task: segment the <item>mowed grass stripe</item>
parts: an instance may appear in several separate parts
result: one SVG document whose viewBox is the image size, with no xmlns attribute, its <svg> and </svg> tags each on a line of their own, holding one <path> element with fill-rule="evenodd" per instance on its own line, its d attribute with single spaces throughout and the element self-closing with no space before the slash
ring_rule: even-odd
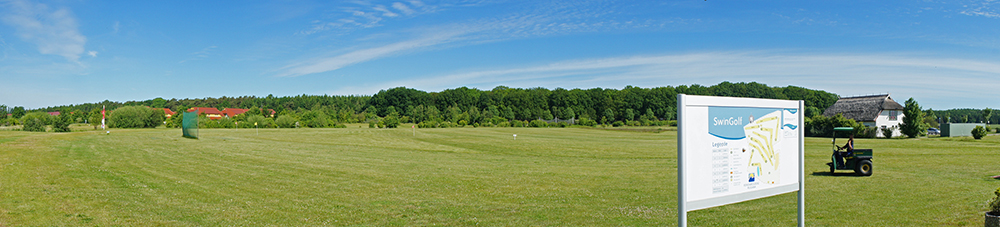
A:
<svg viewBox="0 0 1000 227">
<path fill-rule="evenodd" d="M 676 131 L 658 133 L 567 128 L 475 128 L 417 129 L 415 137 L 410 128 L 388 129 L 349 128 L 345 129 L 262 129 L 258 136 L 254 130 L 216 129 L 201 131 L 202 140 L 181 139 L 177 129 L 113 130 L 109 136 L 99 132 L 48 133 L 0 132 L 0 138 L 14 138 L 0 145 L 0 225 L 156 225 L 185 226 L 222 225 L 373 225 L 672 225 L 676 220 Z M 981 223 L 983 206 L 999 182 L 988 177 L 995 174 L 1000 137 L 990 136 L 983 140 L 944 138 L 897 140 L 858 139 L 857 147 L 875 149 L 875 176 L 865 177 L 826 174 L 831 145 L 829 138 L 806 138 L 807 221 L 812 225 L 975 225 Z M 688 222 L 698 225 L 795 225 L 795 193 L 746 202 L 691 212 Z"/>
</svg>

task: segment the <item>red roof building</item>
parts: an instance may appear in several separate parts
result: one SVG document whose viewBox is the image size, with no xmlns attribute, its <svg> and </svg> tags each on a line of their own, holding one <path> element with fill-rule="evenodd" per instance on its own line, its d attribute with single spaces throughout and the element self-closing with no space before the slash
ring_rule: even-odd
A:
<svg viewBox="0 0 1000 227">
<path fill-rule="evenodd" d="M 193 107 L 189 109 L 188 108 L 188 112 L 195 111 L 200 115 L 202 114 L 206 115 L 209 119 L 216 120 L 221 119 L 222 117 L 222 112 L 216 109 L 217 108 L 203 107 Z"/>
<path fill-rule="evenodd" d="M 233 117 L 248 111 L 249 109 L 228 108 L 227 108 L 220 112 L 222 112 L 222 116 L 225 117 Z"/>
<path fill-rule="evenodd" d="M 48 112 L 49 115 L 54 116 L 58 116 L 62 113 L 58 112 Z"/>
<path fill-rule="evenodd" d="M 173 115 L 177 113 L 173 111 L 168 108 L 163 108 L 165 115 L 166 118 L 171 118 L 172 116 Z"/>
</svg>

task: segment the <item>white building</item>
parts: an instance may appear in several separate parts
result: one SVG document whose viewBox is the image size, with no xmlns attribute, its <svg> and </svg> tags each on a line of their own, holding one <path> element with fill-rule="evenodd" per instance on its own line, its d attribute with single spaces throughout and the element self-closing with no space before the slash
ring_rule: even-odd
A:
<svg viewBox="0 0 1000 227">
<path fill-rule="evenodd" d="M 842 114 L 845 118 L 852 119 L 869 127 L 878 127 L 876 134 L 877 137 L 885 137 L 882 133 L 881 129 L 889 127 L 893 127 L 893 137 L 903 136 L 902 135 L 898 125 L 901 124 L 904 117 L 903 111 L 904 107 L 895 101 L 887 94 L 881 95 L 847 97 L 841 98 L 834 104 L 825 110 L 823 115 L 827 117 L 831 117 L 837 114 Z"/>
</svg>

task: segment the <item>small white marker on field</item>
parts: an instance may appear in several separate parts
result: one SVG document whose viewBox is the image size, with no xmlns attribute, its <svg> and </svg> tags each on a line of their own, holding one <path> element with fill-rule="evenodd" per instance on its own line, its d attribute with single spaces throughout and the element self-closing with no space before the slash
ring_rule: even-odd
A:
<svg viewBox="0 0 1000 227">
<path fill-rule="evenodd" d="M 513 133 L 514 140 L 516 140 L 516 136 L 518 135 L 514 134 Z"/>
</svg>

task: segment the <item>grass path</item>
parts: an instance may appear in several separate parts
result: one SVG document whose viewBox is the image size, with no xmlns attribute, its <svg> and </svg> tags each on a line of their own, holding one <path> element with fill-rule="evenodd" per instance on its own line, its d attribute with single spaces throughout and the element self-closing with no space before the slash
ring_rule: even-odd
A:
<svg viewBox="0 0 1000 227">
<path fill-rule="evenodd" d="M 420 129 L 414 137 L 409 128 L 387 129 L 350 128 L 346 129 L 262 129 L 257 136 L 253 130 L 215 129 L 201 131 L 202 140 L 182 139 L 177 129 L 117 130 L 108 135 L 93 131 L 58 134 L 0 131 L 0 226 L 33 225 L 145 225 L 196 226 L 215 225 L 354 225 L 375 226 L 398 225 L 496 225 L 629 226 L 674 225 L 676 221 L 676 131 L 657 133 L 566 128 L 472 128 Z M 988 176 L 1000 174 L 1000 136 L 990 136 L 983 140 L 945 138 L 897 140 L 857 140 L 858 148 L 875 148 L 873 177 L 829 175 L 825 164 L 829 159 L 829 138 L 807 138 L 806 155 L 807 221 L 809 225 L 837 226 L 884 225 L 981 225 L 984 205 L 1000 182 Z M 691 225 L 717 225 L 786 226 L 795 224 L 795 193 L 688 213 Z"/>
</svg>

